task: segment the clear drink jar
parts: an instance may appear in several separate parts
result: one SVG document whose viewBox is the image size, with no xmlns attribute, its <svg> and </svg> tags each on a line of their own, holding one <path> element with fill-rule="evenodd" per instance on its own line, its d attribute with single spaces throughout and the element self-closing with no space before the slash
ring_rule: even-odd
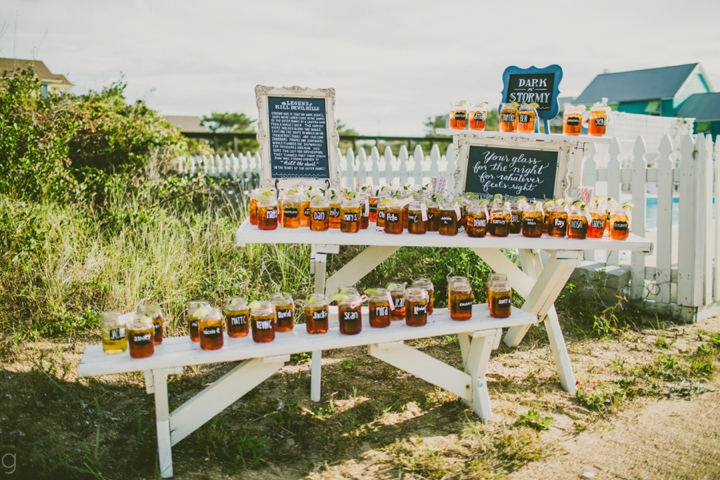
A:
<svg viewBox="0 0 720 480">
<path fill-rule="evenodd" d="M 151 357 L 154 353 L 154 343 L 153 338 L 154 330 L 152 318 L 148 316 L 140 314 L 135 314 L 132 320 L 127 326 L 128 344 L 130 356 L 137 359 Z"/>
<path fill-rule="evenodd" d="M 224 312 L 225 316 L 225 323 L 227 331 L 229 337 L 236 338 L 245 337 L 249 333 L 250 321 L 250 311 L 246 299 L 241 297 L 233 297 L 226 300 Z"/>
<path fill-rule="evenodd" d="M 101 312 L 100 318 L 102 337 L 102 344 L 104 353 L 109 354 L 117 354 L 125 352 L 127 348 L 127 343 L 125 319 L 123 319 L 121 313 L 116 311 Z"/>
<path fill-rule="evenodd" d="M 406 325 L 413 327 L 417 327 L 426 325 L 428 312 L 428 301 L 429 299 L 427 291 L 423 288 L 417 287 L 411 287 L 405 290 Z"/>
<path fill-rule="evenodd" d="M 223 347 L 224 342 L 223 335 L 223 315 L 219 308 L 212 307 L 204 310 L 198 321 L 199 339 L 200 346 L 202 350 L 217 350 Z"/>
<path fill-rule="evenodd" d="M 511 312 L 512 291 L 506 274 L 492 274 L 488 283 L 488 304 L 491 318 L 506 318 L 510 316 Z"/>
<path fill-rule="evenodd" d="M 150 305 L 142 305 L 138 307 L 138 313 L 146 315 L 152 318 L 154 329 L 154 344 L 158 345 L 162 344 L 164 335 L 163 331 L 164 321 L 164 313 L 161 307 L 155 303 Z"/>
<path fill-rule="evenodd" d="M 432 315 L 434 311 L 434 285 L 430 279 L 426 278 L 418 278 L 412 283 L 412 287 L 423 288 L 428 294 L 428 301 L 427 314 Z"/>
<path fill-rule="evenodd" d="M 275 338 L 274 322 L 275 320 L 275 310 L 271 302 L 267 301 L 255 301 L 250 304 L 252 338 L 257 343 L 265 343 L 272 342 Z"/>
<path fill-rule="evenodd" d="M 329 326 L 329 311 L 327 298 L 322 294 L 311 294 L 306 299 L 304 310 L 305 311 L 306 329 L 309 334 L 323 334 L 327 333 Z"/>
<path fill-rule="evenodd" d="M 287 332 L 292 330 L 294 326 L 294 301 L 291 293 L 279 292 L 271 296 L 270 300 L 275 310 L 275 331 L 280 332 Z"/>
</svg>

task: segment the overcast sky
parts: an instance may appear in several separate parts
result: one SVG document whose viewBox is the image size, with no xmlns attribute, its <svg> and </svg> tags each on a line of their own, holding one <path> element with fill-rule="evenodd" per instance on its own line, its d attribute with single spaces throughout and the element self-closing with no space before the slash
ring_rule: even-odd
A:
<svg viewBox="0 0 720 480">
<path fill-rule="evenodd" d="M 720 1 L 613 0 L 583 1 L 342 1 L 142 1 L 52 0 L 18 1 L 0 0 L 0 57 L 35 58 L 44 61 L 53 72 L 66 74 L 78 93 L 99 88 L 125 75 L 128 100 L 144 99 L 163 114 L 205 115 L 217 111 L 240 111 L 257 118 L 253 87 L 258 84 L 277 86 L 335 87 L 337 96 L 336 117 L 363 134 L 422 135 L 427 116 L 446 113 L 450 100 L 487 101 L 496 105 L 500 98 L 502 71 L 509 65 L 542 67 L 556 63 L 565 70 L 560 95 L 578 95 L 597 73 L 701 62 L 715 89 L 720 89 Z"/>
</svg>

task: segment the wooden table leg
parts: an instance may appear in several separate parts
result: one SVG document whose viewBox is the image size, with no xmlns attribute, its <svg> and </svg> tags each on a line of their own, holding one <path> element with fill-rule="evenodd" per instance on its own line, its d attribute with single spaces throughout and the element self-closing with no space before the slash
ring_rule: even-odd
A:
<svg viewBox="0 0 720 480">
<path fill-rule="evenodd" d="M 315 251 L 318 246 L 313 246 L 311 250 L 311 271 L 314 275 L 315 279 L 314 293 L 325 294 L 326 274 L 326 260 L 327 254 L 324 252 L 319 252 Z M 311 384 L 311 388 L 310 395 L 311 401 L 318 402 L 321 398 L 321 374 L 322 350 L 312 351 Z"/>
<path fill-rule="evenodd" d="M 465 371 L 471 376 L 472 394 L 472 406 L 477 415 L 484 420 L 488 421 L 492 421 L 492 414 L 489 394 L 487 384 L 486 373 L 494 341 L 497 334 L 496 330 L 491 330 L 487 331 L 479 331 L 472 334 L 472 340 L 465 365 Z"/>
<path fill-rule="evenodd" d="M 170 425 L 170 416 L 167 392 L 167 378 L 168 374 L 161 370 L 153 371 L 153 383 L 152 388 L 154 392 L 156 417 L 159 469 L 162 478 L 169 478 L 173 476 Z"/>
</svg>

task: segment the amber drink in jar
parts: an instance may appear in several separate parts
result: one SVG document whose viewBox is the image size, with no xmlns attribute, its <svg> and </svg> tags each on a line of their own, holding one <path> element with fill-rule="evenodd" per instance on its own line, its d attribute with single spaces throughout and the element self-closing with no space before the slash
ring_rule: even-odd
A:
<svg viewBox="0 0 720 480">
<path fill-rule="evenodd" d="M 588 227 L 588 238 L 603 238 L 606 228 L 607 216 L 607 212 L 603 209 L 594 209 L 590 211 L 590 221 Z"/>
<path fill-rule="evenodd" d="M 427 322 L 428 295 L 425 289 L 417 287 L 411 287 L 405 290 L 406 325 L 413 327 L 425 326 Z"/>
<path fill-rule="evenodd" d="M 511 210 L 506 204 L 494 203 L 491 207 L 488 227 L 488 231 L 492 236 L 501 237 L 507 237 L 510 231 Z"/>
<path fill-rule="evenodd" d="M 413 202 L 409 204 L 408 215 L 408 233 L 413 234 L 425 234 L 427 230 L 427 221 L 423 219 L 423 214 L 422 207 L 420 202 Z M 427 219 L 427 212 L 426 217 Z"/>
<path fill-rule="evenodd" d="M 249 333 L 250 323 L 250 311 L 246 299 L 239 297 L 228 298 L 225 304 L 224 315 L 225 313 L 225 323 L 228 336 L 234 338 L 245 337 Z"/>
<path fill-rule="evenodd" d="M 298 195 L 289 195 L 283 199 L 282 206 L 282 224 L 283 228 L 300 228 L 300 224 L 302 208 L 302 198 Z"/>
<path fill-rule="evenodd" d="M 301 205 L 299 217 L 299 221 L 300 227 L 309 227 L 310 223 L 310 203 L 311 203 L 309 199 L 304 199 L 301 203 Z"/>
<path fill-rule="evenodd" d="M 620 208 L 613 208 L 610 212 L 608 221 L 609 229 L 609 237 L 614 240 L 625 240 L 628 238 L 630 230 L 629 225 L 629 216 L 627 212 Z"/>
<path fill-rule="evenodd" d="M 596 103 L 591 109 L 589 114 L 588 129 L 588 134 L 592 136 L 601 136 L 605 135 L 608 122 L 608 111 L 610 110 L 606 103 L 607 99 L 603 97 L 603 102 Z"/>
<path fill-rule="evenodd" d="M 440 216 L 440 210 L 439 206 L 437 202 L 430 202 L 427 207 L 427 213 L 428 217 L 427 224 L 427 231 L 432 232 L 439 232 Z"/>
<path fill-rule="evenodd" d="M 340 228 L 343 233 L 357 233 L 360 229 L 360 225 L 362 212 L 360 203 L 356 200 L 348 200 L 341 205 L 341 219 Z"/>
<path fill-rule="evenodd" d="M 398 284 L 392 283 L 387 285 L 387 289 L 390 293 L 391 298 L 393 303 L 390 310 L 390 317 L 391 321 L 399 321 L 405 319 L 406 309 L 404 292 L 405 288 L 405 284 Z"/>
<path fill-rule="evenodd" d="M 428 303 L 427 314 L 432 315 L 434 311 L 434 286 L 431 280 L 427 278 L 419 278 L 414 281 L 412 285 L 413 287 L 422 288 L 428 293 Z"/>
<path fill-rule="evenodd" d="M 523 209 L 520 202 L 511 202 L 510 205 L 511 216 L 510 214 L 509 233 L 512 234 L 517 234 L 521 233 L 522 227 L 522 219 Z"/>
<path fill-rule="evenodd" d="M 278 206 L 277 199 L 271 194 L 261 196 L 258 202 L 257 213 L 258 211 L 258 228 L 261 230 L 275 230 L 278 225 Z"/>
<path fill-rule="evenodd" d="M 486 130 L 485 129 L 487 117 L 487 110 L 486 103 L 482 103 L 481 105 L 472 106 L 469 110 L 469 130 L 480 131 Z"/>
<path fill-rule="evenodd" d="M 329 311 L 327 299 L 323 294 L 312 294 L 307 297 L 304 309 L 306 322 L 306 329 L 309 334 L 323 334 L 327 333 L 329 326 Z"/>
<path fill-rule="evenodd" d="M 392 234 L 402 234 L 403 230 L 402 220 L 403 216 L 403 209 L 398 201 L 393 201 L 387 206 L 387 210 L 385 211 L 384 228 L 385 233 Z"/>
<path fill-rule="evenodd" d="M 153 337 L 154 329 L 151 317 L 140 314 L 135 314 L 133 318 L 127 327 L 128 343 L 130 357 L 138 359 L 150 357 L 154 354 L 154 344 Z"/>
<path fill-rule="evenodd" d="M 563 134 L 574 136 L 580 135 L 582 128 L 583 113 L 584 109 L 579 106 L 567 106 L 564 113 L 563 122 Z"/>
<path fill-rule="evenodd" d="M 156 304 L 152 304 L 150 305 L 143 305 L 138 307 L 138 313 L 149 316 L 152 318 L 154 330 L 153 338 L 155 346 L 162 344 L 164 334 L 163 330 L 164 324 L 164 314 L 162 308 Z"/>
<path fill-rule="evenodd" d="M 542 236 L 542 227 L 544 224 L 544 216 L 541 204 L 538 202 L 533 206 L 526 209 L 522 214 L 522 236 L 530 238 L 536 238 Z"/>
<path fill-rule="evenodd" d="M 311 201 L 310 208 L 310 229 L 313 231 L 327 231 L 329 228 L 329 204 L 323 197 L 316 197 Z"/>
<path fill-rule="evenodd" d="M 356 293 L 349 293 L 342 296 L 342 297 L 338 302 L 338 317 L 340 330 L 340 334 L 351 335 L 359 334 L 362 329 L 362 316 L 361 305 L 362 301 L 360 296 Z"/>
<path fill-rule="evenodd" d="M 274 330 L 278 332 L 287 332 L 292 330 L 294 326 L 294 300 L 290 293 L 283 292 L 279 292 L 272 295 L 270 300 L 275 310 Z"/>
<path fill-rule="evenodd" d="M 537 113 L 536 109 L 532 106 L 527 104 L 522 104 L 518 110 L 518 133 L 534 133 L 537 119 Z"/>
<path fill-rule="evenodd" d="M 450 112 L 448 121 L 450 129 L 461 130 L 465 130 L 467 126 L 467 113 L 466 102 L 463 101 L 458 104 L 453 105 Z"/>
<path fill-rule="evenodd" d="M 471 286 L 469 282 L 465 277 L 461 280 L 455 280 L 448 284 L 450 313 L 452 319 L 461 321 L 468 320 L 472 317 L 472 307 L 474 298 Z"/>
<path fill-rule="evenodd" d="M 198 325 L 200 344 L 201 349 L 206 350 L 217 350 L 223 347 L 224 342 L 223 333 L 223 316 L 220 308 L 211 307 L 200 317 Z"/>
<path fill-rule="evenodd" d="M 205 301 L 189 301 L 187 309 L 187 315 L 189 331 L 191 341 L 195 342 L 199 342 L 198 324 L 198 320 L 199 316 L 203 313 L 203 308 L 209 308 L 209 303 Z"/>
<path fill-rule="evenodd" d="M 249 220 L 252 225 L 257 225 L 258 221 L 257 210 L 258 198 L 262 190 L 260 189 L 255 189 L 250 193 L 249 210 Z"/>
<path fill-rule="evenodd" d="M 450 203 L 443 203 L 440 208 L 439 229 L 439 234 L 447 236 L 454 236 L 458 234 L 458 225 L 461 215 L 457 213 L 460 211 L 460 207 L 456 205 L 455 206 Z"/>
<path fill-rule="evenodd" d="M 361 213 L 360 222 L 360 229 L 368 229 L 369 225 L 370 217 L 370 212 L 369 197 L 363 193 L 360 198 Z"/>
<path fill-rule="evenodd" d="M 368 197 L 369 205 L 369 221 L 376 224 L 377 218 L 378 204 L 380 199 L 377 195 L 372 195 Z"/>
<path fill-rule="evenodd" d="M 552 237 L 563 238 L 567 236 L 568 218 L 568 213 L 566 207 L 563 205 L 555 205 L 550 207 L 546 213 L 548 217 L 548 235 Z"/>
<path fill-rule="evenodd" d="M 485 237 L 487 231 L 488 215 L 486 207 L 484 204 L 475 203 L 468 206 L 466 232 L 469 237 Z"/>
<path fill-rule="evenodd" d="M 588 220 L 586 211 L 578 206 L 571 206 L 568 218 L 568 238 L 573 239 L 584 239 L 587 237 L 588 229 Z"/>
<path fill-rule="evenodd" d="M 272 342 L 275 338 L 274 322 L 275 320 L 275 311 L 273 305 L 268 301 L 256 301 L 251 304 L 251 320 L 252 338 L 257 343 L 267 343 Z"/>
<path fill-rule="evenodd" d="M 372 328 L 384 328 L 390 326 L 390 301 L 388 298 L 387 290 L 382 288 L 378 288 L 374 289 L 370 289 L 365 292 L 368 297 L 369 323 Z"/>
<path fill-rule="evenodd" d="M 503 103 L 501 105 L 499 123 L 499 128 L 501 132 L 516 132 L 518 125 L 518 111 L 517 104 L 513 105 L 512 103 Z"/>
<path fill-rule="evenodd" d="M 341 202 L 340 198 L 333 194 L 329 201 L 329 228 L 339 229 L 341 225 Z"/>
<path fill-rule="evenodd" d="M 491 318 L 506 318 L 510 316 L 511 312 L 512 291 L 506 275 L 502 274 L 492 274 L 488 286 L 488 304 Z"/>
<path fill-rule="evenodd" d="M 125 352 L 127 348 L 126 325 L 126 320 L 120 312 L 112 311 L 110 312 L 102 312 L 100 315 L 102 335 L 102 344 L 104 353 L 109 354 L 117 354 Z"/>
</svg>

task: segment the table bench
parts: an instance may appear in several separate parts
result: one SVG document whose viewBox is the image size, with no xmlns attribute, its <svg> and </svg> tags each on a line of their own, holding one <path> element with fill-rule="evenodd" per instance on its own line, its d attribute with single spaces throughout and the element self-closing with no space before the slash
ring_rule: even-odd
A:
<svg viewBox="0 0 720 480">
<path fill-rule="evenodd" d="M 447 309 L 436 309 L 424 327 L 408 327 L 405 322 L 396 321 L 386 328 L 371 328 L 365 308 L 362 333 L 355 335 L 340 335 L 336 311 L 332 315 L 328 334 L 309 335 L 303 325 L 297 325 L 292 332 L 278 332 L 273 342 L 258 344 L 251 337 L 235 338 L 224 337 L 224 348 L 213 351 L 204 351 L 187 337 L 170 337 L 157 347 L 154 355 L 145 359 L 132 359 L 129 354 L 105 355 L 100 344 L 87 346 L 78 369 L 78 377 L 84 377 L 144 371 L 147 392 L 154 394 L 160 471 L 163 478 L 172 477 L 172 447 L 283 367 L 292 354 L 368 345 L 368 354 L 451 392 L 470 405 L 481 418 L 488 420 L 492 418 L 491 406 L 485 377 L 491 350 L 499 345 L 503 328 L 519 328 L 537 322 L 537 316 L 513 307 L 511 317 L 504 319 L 491 318 L 486 304 L 473 305 L 473 317 L 467 321 L 452 321 Z M 185 366 L 243 361 L 174 411 L 169 410 L 167 378 L 171 374 L 181 374 Z M 459 370 L 404 343 L 408 340 L 458 334 L 464 369 Z M 317 370 L 312 376 L 320 376 Z"/>
</svg>

